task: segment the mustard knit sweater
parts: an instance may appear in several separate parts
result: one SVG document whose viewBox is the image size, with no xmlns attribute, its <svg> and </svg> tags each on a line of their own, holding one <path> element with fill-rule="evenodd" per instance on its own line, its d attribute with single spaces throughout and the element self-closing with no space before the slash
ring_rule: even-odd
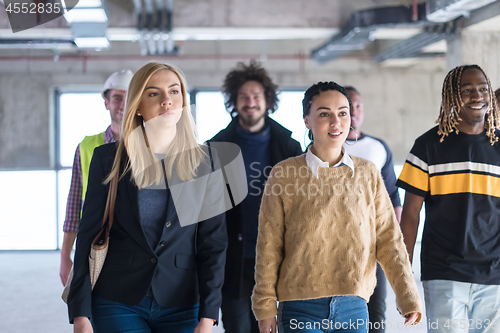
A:
<svg viewBox="0 0 500 333">
<path fill-rule="evenodd" d="M 255 275 L 256 283 L 252 297 L 252 308 L 257 319 L 262 320 L 275 316 L 277 312 L 276 301 L 302 300 L 344 295 L 356 295 L 368 300 L 376 285 L 376 260 L 380 263 L 396 295 L 397 306 L 402 316 L 412 312 L 419 312 L 418 322 L 421 318 L 422 307 L 401 232 L 382 178 L 375 165 L 366 160 L 352 156 L 354 172 L 346 165 L 335 168 L 319 168 L 318 180 L 312 173 L 305 161 L 305 154 L 281 162 L 273 168 L 265 188 L 260 211 Z"/>
</svg>

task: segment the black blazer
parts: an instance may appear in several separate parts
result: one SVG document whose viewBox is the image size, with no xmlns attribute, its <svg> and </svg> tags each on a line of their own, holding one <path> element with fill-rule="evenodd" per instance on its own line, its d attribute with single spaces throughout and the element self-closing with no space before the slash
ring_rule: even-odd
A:
<svg viewBox="0 0 500 333">
<path fill-rule="evenodd" d="M 243 270 L 244 266 L 243 245 L 244 236 L 243 231 L 243 221 L 241 204 L 237 204 L 234 208 L 227 211 L 226 214 L 228 242 L 227 260 L 225 274 L 225 280 L 223 288 L 223 294 L 224 298 L 233 299 L 238 299 L 243 296 L 247 297 L 247 291 L 245 291 L 243 284 Z M 300 143 L 295 140 L 291 137 L 292 132 L 282 126 L 271 118 L 266 116 L 266 123 L 270 128 L 270 132 L 271 136 L 270 141 L 270 161 L 272 166 L 285 159 L 303 154 Z M 236 130 L 239 119 L 237 115 L 232 120 L 228 126 L 207 142 L 229 142 L 237 144 L 237 134 Z"/>
<path fill-rule="evenodd" d="M 92 317 L 91 301 L 92 295 L 129 305 L 141 303 L 151 285 L 157 302 L 164 307 L 176 307 L 193 305 L 200 303 L 199 316 L 218 320 L 219 309 L 221 302 L 221 289 L 223 284 L 227 239 L 224 213 L 200 222 L 181 227 L 172 199 L 172 194 L 168 205 L 167 218 L 159 244 L 155 249 L 151 249 L 143 233 L 139 218 L 138 199 L 138 188 L 131 182 L 130 171 L 118 182 L 115 210 L 115 219 L 110 234 L 109 248 L 104 266 L 93 291 L 91 289 L 88 258 L 92 241 L 100 230 L 109 186 L 101 184 L 111 170 L 116 150 L 116 143 L 111 143 L 96 148 L 90 166 L 88 187 L 78 233 L 74 263 L 74 275 L 68 298 L 69 319 L 72 324 L 75 317 L 81 316 Z M 221 184 L 214 184 L 215 179 L 211 172 L 211 161 L 207 156 L 197 169 L 197 174 L 210 175 L 197 185 L 207 198 L 213 196 L 212 190 Z M 209 148 L 216 169 L 220 167 L 215 150 L 202 145 L 203 150 L 209 155 Z M 127 161 L 127 156 L 124 151 L 121 161 Z"/>
</svg>

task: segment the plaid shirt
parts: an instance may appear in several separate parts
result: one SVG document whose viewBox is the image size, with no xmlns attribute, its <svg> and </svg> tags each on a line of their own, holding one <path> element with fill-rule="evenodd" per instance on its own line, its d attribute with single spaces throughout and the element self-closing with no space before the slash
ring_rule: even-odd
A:
<svg viewBox="0 0 500 333">
<path fill-rule="evenodd" d="M 80 213 L 83 206 L 82 197 L 82 176 L 80 160 L 80 145 L 78 145 L 76 149 L 72 171 L 72 177 L 70 189 L 67 201 L 66 216 L 63 226 L 63 232 L 77 232 L 80 219 Z M 115 142 L 110 126 L 109 126 L 104 133 L 104 137 L 105 143 Z"/>
</svg>

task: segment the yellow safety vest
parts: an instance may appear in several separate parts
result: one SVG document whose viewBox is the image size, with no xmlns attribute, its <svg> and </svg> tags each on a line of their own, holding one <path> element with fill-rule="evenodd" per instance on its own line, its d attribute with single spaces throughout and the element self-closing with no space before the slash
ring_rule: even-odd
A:
<svg viewBox="0 0 500 333">
<path fill-rule="evenodd" d="M 104 136 L 104 132 L 91 136 L 86 136 L 80 144 L 79 148 L 80 152 L 80 161 L 82 177 L 82 203 L 85 199 L 86 191 L 87 191 L 89 171 L 91 161 L 93 154 L 95 148 L 104 144 L 105 144 Z"/>
</svg>

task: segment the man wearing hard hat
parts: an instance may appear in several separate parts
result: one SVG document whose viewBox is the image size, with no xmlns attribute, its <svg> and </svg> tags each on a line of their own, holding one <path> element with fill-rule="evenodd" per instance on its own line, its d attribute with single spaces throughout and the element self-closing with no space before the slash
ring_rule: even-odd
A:
<svg viewBox="0 0 500 333">
<path fill-rule="evenodd" d="M 106 81 L 101 94 L 104 100 L 105 108 L 110 111 L 111 122 L 110 126 L 103 132 L 92 136 L 86 136 L 82 142 L 77 146 L 73 164 L 71 185 L 68 197 L 66 211 L 66 217 L 63 227 L 64 235 L 61 253 L 60 277 L 63 285 L 65 285 L 72 265 L 71 253 L 77 232 L 88 182 L 88 177 L 90 164 L 94 149 L 106 143 L 113 142 L 119 138 L 124 110 L 126 95 L 133 72 L 129 70 L 123 70 L 113 73 Z"/>
</svg>

